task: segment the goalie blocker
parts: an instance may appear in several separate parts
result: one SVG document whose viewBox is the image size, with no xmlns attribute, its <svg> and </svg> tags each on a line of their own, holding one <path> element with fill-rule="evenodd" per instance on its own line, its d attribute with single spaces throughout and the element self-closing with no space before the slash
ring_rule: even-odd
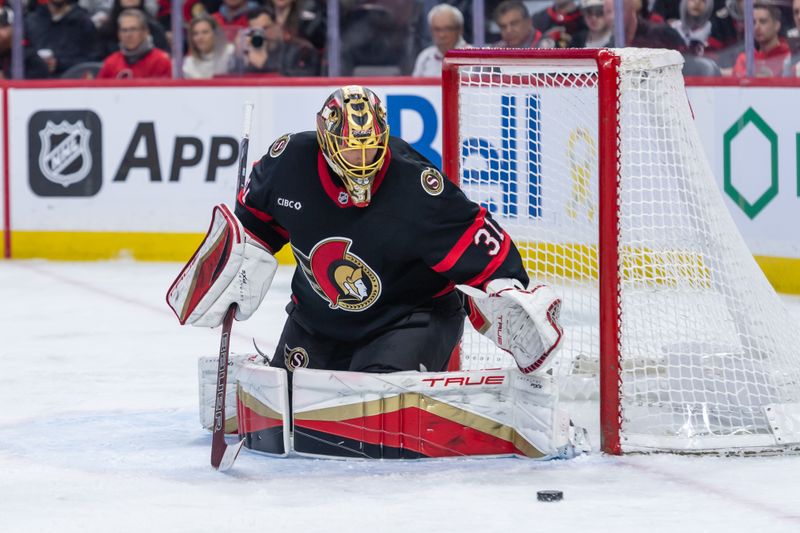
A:
<svg viewBox="0 0 800 533">
<path fill-rule="evenodd" d="M 300 455 L 320 457 L 402 459 L 475 456 L 517 456 L 538 459 L 570 458 L 590 450 L 585 431 L 572 425 L 566 412 L 559 408 L 557 391 L 549 376 L 523 375 L 512 369 L 464 372 L 404 372 L 382 374 L 306 369 L 294 370 L 291 409 L 286 370 L 263 365 L 252 358 L 234 357 L 234 367 L 230 373 L 228 422 L 236 420 L 238 431 L 249 450 L 285 457 L 292 451 Z M 200 359 L 201 420 L 207 428 L 213 416 L 213 374 L 207 370 L 214 364 L 213 358 Z"/>
<path fill-rule="evenodd" d="M 237 305 L 235 317 L 239 321 L 248 319 L 259 306 L 270 286 L 278 266 L 278 262 L 265 245 L 248 232 L 223 203 L 214 207 L 210 227 L 200 246 L 168 290 L 166 300 L 182 324 L 198 326 L 215 327 L 220 325 L 227 310 L 232 303 Z"/>
</svg>

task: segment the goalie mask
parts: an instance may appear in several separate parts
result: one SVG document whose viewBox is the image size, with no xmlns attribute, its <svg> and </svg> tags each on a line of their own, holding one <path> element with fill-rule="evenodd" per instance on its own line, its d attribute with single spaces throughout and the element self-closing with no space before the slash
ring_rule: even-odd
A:
<svg viewBox="0 0 800 533">
<path fill-rule="evenodd" d="M 354 204 L 359 207 L 366 207 L 371 199 L 371 188 L 375 176 L 382 166 L 386 155 L 389 131 L 384 110 L 380 100 L 373 91 L 364 87 L 355 85 L 342 87 L 329 96 L 317 116 L 317 139 L 322 152 L 328 164 L 341 179 Z"/>
</svg>

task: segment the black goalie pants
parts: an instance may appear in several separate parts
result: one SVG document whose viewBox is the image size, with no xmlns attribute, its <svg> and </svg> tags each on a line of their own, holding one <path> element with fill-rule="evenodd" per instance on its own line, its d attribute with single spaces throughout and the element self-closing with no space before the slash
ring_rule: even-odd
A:
<svg viewBox="0 0 800 533">
<path fill-rule="evenodd" d="M 459 295 L 455 291 L 432 301 L 431 305 L 417 310 L 369 338 L 350 342 L 344 342 L 314 335 L 292 318 L 293 303 L 286 308 L 289 314 L 270 366 L 285 368 L 290 371 L 300 367 L 334 370 L 380 373 L 410 370 L 442 371 L 446 369 L 451 354 L 463 334 L 465 314 Z"/>
</svg>

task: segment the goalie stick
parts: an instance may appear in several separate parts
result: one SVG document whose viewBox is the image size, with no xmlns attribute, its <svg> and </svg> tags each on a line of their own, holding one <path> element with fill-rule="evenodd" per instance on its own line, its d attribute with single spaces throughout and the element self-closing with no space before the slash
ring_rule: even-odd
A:
<svg viewBox="0 0 800 533">
<path fill-rule="evenodd" d="M 236 304 L 232 304 L 228 309 L 223 320 L 220 344 L 217 377 L 217 388 L 216 392 L 211 450 L 211 466 L 218 471 L 226 471 L 232 467 L 245 441 L 241 439 L 235 444 L 229 446 L 225 440 L 225 402 L 229 361 L 230 339 L 233 321 L 236 309 Z M 243 132 L 239 147 L 239 155 L 237 169 L 237 175 L 236 192 L 234 206 L 245 184 L 247 168 L 246 167 L 253 107 L 253 102 L 245 101 Z"/>
</svg>

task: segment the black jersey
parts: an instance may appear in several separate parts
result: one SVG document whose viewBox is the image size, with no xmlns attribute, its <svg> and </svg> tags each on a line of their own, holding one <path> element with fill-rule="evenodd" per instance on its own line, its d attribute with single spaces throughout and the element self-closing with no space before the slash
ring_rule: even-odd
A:
<svg viewBox="0 0 800 533">
<path fill-rule="evenodd" d="M 370 204 L 364 208 L 355 207 L 338 177 L 329 169 L 318 146 L 315 131 L 281 136 L 254 168 L 236 206 L 236 214 L 246 229 L 275 253 L 289 241 L 298 264 L 292 282 L 293 318 L 313 333 L 344 341 L 364 339 L 399 321 L 416 309 L 430 304 L 432 299 L 452 292 L 456 283 L 479 287 L 494 278 L 515 278 L 527 285 L 528 279 L 519 254 L 511 239 L 483 207 L 471 201 L 428 161 L 400 138 L 390 137 L 385 164 L 375 177 Z"/>
</svg>

